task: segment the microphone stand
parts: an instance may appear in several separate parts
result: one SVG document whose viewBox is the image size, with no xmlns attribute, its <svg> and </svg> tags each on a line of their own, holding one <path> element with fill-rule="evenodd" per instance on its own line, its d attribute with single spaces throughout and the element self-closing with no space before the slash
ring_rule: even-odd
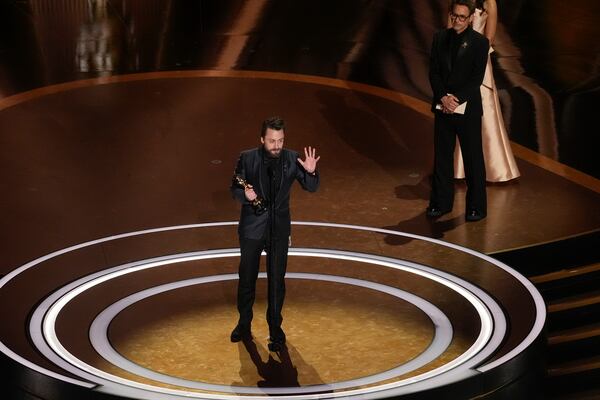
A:
<svg viewBox="0 0 600 400">
<path fill-rule="evenodd" d="M 276 176 L 274 172 L 274 168 L 271 164 L 267 170 L 270 182 L 269 220 L 269 235 L 268 244 L 269 251 L 267 254 L 267 264 L 270 270 L 269 273 L 274 275 L 268 279 L 275 283 L 276 276 L 274 272 L 276 268 L 275 263 L 277 261 L 277 257 L 272 253 L 276 252 L 275 246 L 277 241 L 274 239 L 275 227 L 275 204 L 276 184 L 275 180 Z M 270 306 L 270 314 L 271 323 L 275 323 L 278 314 L 277 303 L 277 284 L 272 284 L 272 292 L 269 300 L 273 300 Z M 269 350 L 275 352 L 281 351 L 281 344 L 273 341 L 271 336 L 271 341 L 268 345 Z M 277 160 L 278 163 L 281 160 Z"/>
</svg>

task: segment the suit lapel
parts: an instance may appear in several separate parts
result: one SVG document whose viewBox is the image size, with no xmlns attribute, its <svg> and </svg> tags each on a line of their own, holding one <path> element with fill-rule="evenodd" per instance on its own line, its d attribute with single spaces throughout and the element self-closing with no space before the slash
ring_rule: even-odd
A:
<svg viewBox="0 0 600 400">
<path fill-rule="evenodd" d="M 463 57 L 467 50 L 470 44 L 471 34 L 471 28 L 467 28 L 468 30 L 464 36 L 464 37 L 459 45 L 458 51 L 456 56 L 455 63 L 458 63 L 461 58 L 462 57 Z"/>
<path fill-rule="evenodd" d="M 451 37 L 449 29 L 447 32 L 446 30 L 445 44 L 443 48 L 444 48 L 445 52 L 445 59 L 448 71 L 451 72 L 452 70 L 451 49 L 451 45 L 450 41 Z"/>
<path fill-rule="evenodd" d="M 258 164 L 255 170 L 259 171 L 258 172 L 258 180 L 259 184 L 260 192 L 261 193 L 263 198 L 267 198 L 267 194 L 264 189 L 263 184 L 263 170 L 264 166 L 263 159 L 263 151 L 261 146 L 258 151 L 258 155 L 256 158 L 255 162 Z"/>
</svg>

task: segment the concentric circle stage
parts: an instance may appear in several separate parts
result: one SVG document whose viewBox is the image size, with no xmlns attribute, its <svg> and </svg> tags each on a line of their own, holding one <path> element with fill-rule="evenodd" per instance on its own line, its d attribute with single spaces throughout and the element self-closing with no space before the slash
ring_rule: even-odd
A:
<svg viewBox="0 0 600 400">
<path fill-rule="evenodd" d="M 19 282 L 45 281 L 51 295 L 39 299 L 29 318 L 29 335 L 34 346 L 53 366 L 35 365 L 4 347 L 4 352 L 34 371 L 94 392 L 139 398 L 226 398 L 231 395 L 240 396 L 282 395 L 304 398 L 342 397 L 377 398 L 433 390 L 510 368 L 506 366 L 523 357 L 541 335 L 545 317 L 544 301 L 530 283 L 512 269 L 484 255 L 462 247 L 414 235 L 358 226 L 297 222 L 295 229 L 328 244 L 326 248 L 296 247 L 291 248 L 285 326 L 289 334 L 286 351 L 270 354 L 265 349 L 267 330 L 258 315 L 253 340 L 233 345 L 226 338 L 236 319 L 234 298 L 238 249 L 210 249 L 206 242 L 217 241 L 228 229 L 233 236 L 235 223 L 226 222 L 169 227 L 128 233 L 76 245 L 34 260 L 4 278 L 2 291 L 21 290 Z M 356 252 L 326 240 L 330 236 L 359 237 L 367 234 L 375 241 L 390 235 L 415 240 L 430 253 L 455 254 L 453 262 L 441 258 L 439 265 L 424 265 L 422 261 L 391 257 L 384 252 L 370 253 Z M 144 249 L 144 259 L 132 260 L 107 268 L 91 255 L 111 249 L 110 253 L 124 246 Z M 73 262 L 76 258 L 82 275 L 73 280 L 49 279 L 49 272 L 61 264 Z M 172 243 L 186 243 L 199 250 L 164 254 Z M 512 313 L 523 315 L 518 328 L 507 329 Z M 513 295 L 509 299 L 492 289 L 494 284 L 509 288 Z M 475 269 L 486 269 L 486 278 L 478 282 Z M 476 393 L 481 384 L 475 384 L 461 393 Z"/>
<path fill-rule="evenodd" d="M 2 199 L 8 236 L 3 243 L 4 275 L 0 281 L 1 345 L 7 375 L 16 386 L 42 399 L 130 398 L 149 399 L 204 398 L 259 398 L 275 395 L 288 398 L 468 398 L 501 391 L 506 394 L 543 372 L 545 303 L 530 282 L 514 270 L 485 254 L 571 236 L 600 228 L 600 216 L 587 213 L 599 199 L 599 194 L 533 163 L 536 158 L 516 147 L 523 176 L 517 183 L 488 186 L 489 218 L 471 225 L 464 222 L 464 187 L 459 182 L 454 211 L 436 222 L 425 218 L 431 162 L 431 120 L 426 103 L 394 92 L 333 79 L 270 73 L 192 71 L 133 75 L 55 85 L 0 100 L 0 127 L 3 134 L 1 179 L 12 184 Z M 288 268 L 283 327 L 289 340 L 281 353 L 268 353 L 264 275 L 259 280 L 252 341 L 232 344 L 228 337 L 236 322 L 235 291 L 239 258 L 236 228 L 239 209 L 227 190 L 238 151 L 258 145 L 259 122 L 272 113 L 287 118 L 286 146 L 297 149 L 311 144 L 319 149 L 322 185 L 318 193 L 292 193 L 293 233 Z"/>
</svg>

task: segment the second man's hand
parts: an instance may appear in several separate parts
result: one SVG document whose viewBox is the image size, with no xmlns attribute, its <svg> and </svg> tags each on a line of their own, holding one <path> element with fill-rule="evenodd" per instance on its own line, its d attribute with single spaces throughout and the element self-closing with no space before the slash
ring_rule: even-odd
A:
<svg viewBox="0 0 600 400">
<path fill-rule="evenodd" d="M 457 97 L 451 94 L 448 94 L 440 99 L 443 107 L 442 111 L 445 113 L 449 114 L 454 113 L 455 109 L 459 106 L 459 101 Z"/>
<path fill-rule="evenodd" d="M 298 161 L 302 166 L 309 174 L 313 174 L 316 170 L 316 166 L 321 156 L 316 157 L 316 149 L 309 146 L 308 149 L 304 146 L 305 159 L 303 160 L 298 157 Z"/>
</svg>

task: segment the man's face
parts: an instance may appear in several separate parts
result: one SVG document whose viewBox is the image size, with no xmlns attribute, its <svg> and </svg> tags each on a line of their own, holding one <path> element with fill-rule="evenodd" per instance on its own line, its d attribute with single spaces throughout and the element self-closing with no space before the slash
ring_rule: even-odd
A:
<svg viewBox="0 0 600 400">
<path fill-rule="evenodd" d="M 456 33 L 461 33 L 469 26 L 473 19 L 473 15 L 470 15 L 468 6 L 462 5 L 454 5 L 453 9 L 450 15 L 452 26 Z"/>
<path fill-rule="evenodd" d="M 284 139 L 284 130 L 275 130 L 268 127 L 264 137 L 260 137 L 264 148 L 271 157 L 279 157 L 280 154 L 283 147 Z"/>
</svg>

